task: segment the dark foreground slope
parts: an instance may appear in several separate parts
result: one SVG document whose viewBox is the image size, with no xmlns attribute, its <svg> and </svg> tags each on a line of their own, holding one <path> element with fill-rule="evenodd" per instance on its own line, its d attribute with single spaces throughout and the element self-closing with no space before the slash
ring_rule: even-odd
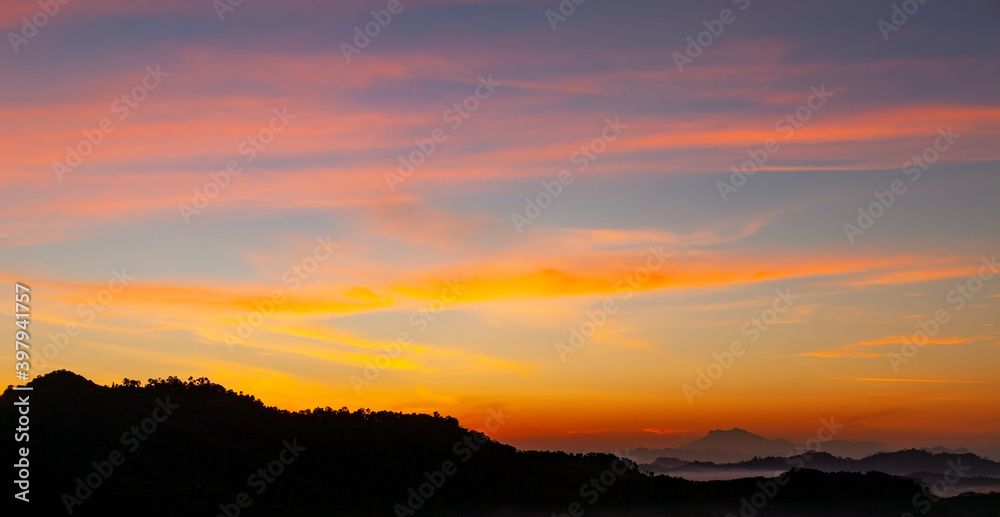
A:
<svg viewBox="0 0 1000 517">
<path fill-rule="evenodd" d="M 452 417 L 324 409 L 295 413 L 269 408 L 251 396 L 233 393 L 204 379 L 184 383 L 175 378 L 108 388 L 63 370 L 31 381 L 28 442 L 13 442 L 22 392 L 6 391 L 0 399 L 0 421 L 7 437 L 2 453 L 8 466 L 17 462 L 16 448 L 30 447 L 30 503 L 14 500 L 18 488 L 8 481 L 4 515 L 68 515 L 67 505 L 75 515 L 278 516 L 344 515 L 588 515 L 643 516 L 679 515 L 722 516 L 728 513 L 750 515 L 892 515 L 959 515 L 972 517 L 1000 515 L 1000 496 L 961 497 L 935 501 L 924 514 L 926 497 L 913 481 L 881 474 L 797 472 L 772 496 L 777 485 L 763 478 L 715 482 L 692 482 L 663 476 L 650 477 L 610 455 L 521 452 L 463 428 Z M 11 467 L 6 470 L 11 480 L 19 471 Z"/>
</svg>

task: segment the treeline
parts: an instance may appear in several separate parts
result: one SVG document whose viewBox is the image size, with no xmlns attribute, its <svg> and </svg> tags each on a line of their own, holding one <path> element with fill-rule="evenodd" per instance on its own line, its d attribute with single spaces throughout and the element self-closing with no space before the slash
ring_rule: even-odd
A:
<svg viewBox="0 0 1000 517">
<path fill-rule="evenodd" d="M 94 477 L 103 463 L 119 453 L 124 461 L 73 508 L 73 515 L 222 515 L 238 507 L 241 516 L 519 515 L 626 515 L 626 511 L 713 516 L 739 513 L 741 501 L 760 491 L 761 479 L 702 482 L 639 473 L 635 464 L 608 454 L 522 451 L 460 426 L 456 419 L 446 416 L 326 407 L 294 412 L 268 407 L 255 396 L 229 390 L 204 378 L 149 379 L 145 384 L 127 378 L 111 387 L 101 386 L 69 371 L 57 371 L 31 381 L 31 439 L 32 487 L 30 508 L 11 506 L 18 515 L 66 515 L 64 494 L 72 495 L 80 480 Z M 767 499 L 761 516 L 804 507 L 816 517 L 831 515 L 902 515 L 922 491 L 913 481 L 881 474 L 828 474 L 805 470 L 793 473 L 788 484 Z M 16 423 L 14 391 L 0 395 L 0 421 L 9 430 Z M 955 502 L 942 499 L 926 515 L 943 515 Z M 995 512 L 998 498 L 976 502 L 977 506 Z M 241 494 L 251 501 L 245 508 L 233 506 Z M 270 480 L 262 483 L 259 469 L 270 469 Z M 12 461 L 13 441 L 1 452 Z"/>
</svg>

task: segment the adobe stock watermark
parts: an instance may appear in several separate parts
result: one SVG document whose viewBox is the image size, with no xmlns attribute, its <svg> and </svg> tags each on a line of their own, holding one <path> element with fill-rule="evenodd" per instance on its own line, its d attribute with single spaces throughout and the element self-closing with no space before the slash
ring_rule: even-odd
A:
<svg viewBox="0 0 1000 517">
<path fill-rule="evenodd" d="M 544 13 L 546 19 L 549 24 L 552 31 L 556 32 L 558 23 L 566 22 L 568 18 L 575 14 L 577 7 L 585 3 L 587 0 L 561 0 L 558 5 L 558 12 L 549 8 Z"/>
<path fill-rule="evenodd" d="M 232 345 L 241 344 L 252 336 L 256 330 L 262 326 L 266 320 L 274 314 L 277 308 L 286 301 L 286 295 L 283 288 L 276 288 L 271 290 L 267 298 L 253 302 L 254 309 L 244 317 L 238 318 L 238 323 L 233 333 L 227 332 L 223 335 L 223 339 L 231 354 L 235 351 Z M 311 254 L 291 266 L 282 273 L 281 277 L 282 283 L 289 286 L 289 292 L 294 292 L 301 286 L 302 282 L 309 279 L 318 269 L 320 264 L 330 259 L 340 244 L 332 241 L 330 235 L 324 238 L 318 237 L 315 240 L 317 244 Z"/>
<path fill-rule="evenodd" d="M 961 465 L 961 457 L 959 457 L 955 463 L 950 460 L 946 462 L 947 468 L 943 473 L 942 478 L 934 481 L 930 488 L 930 493 L 923 493 L 915 495 L 911 501 L 914 507 L 918 508 L 921 515 L 926 515 L 930 510 L 933 504 L 946 497 L 954 490 L 954 487 L 962 478 L 967 477 L 972 469 L 971 467 Z M 915 517 L 912 512 L 908 511 L 903 513 L 900 517 Z"/>
<path fill-rule="evenodd" d="M 555 350 L 564 365 L 567 361 L 567 355 L 576 352 L 607 323 L 608 319 L 620 309 L 620 303 L 631 299 L 633 293 L 652 278 L 652 273 L 659 270 L 672 254 L 663 250 L 664 244 L 656 248 L 649 246 L 649 253 L 643 266 L 636 267 L 633 271 L 620 279 L 613 285 L 618 296 L 610 297 L 604 300 L 597 309 L 585 311 L 586 320 L 570 328 L 567 340 L 568 345 L 558 342 L 554 346 Z"/>
<path fill-rule="evenodd" d="M 615 484 L 619 477 L 628 471 L 628 465 L 621 460 L 621 458 L 616 458 L 612 463 L 610 467 L 581 485 L 578 491 L 579 495 L 584 501 L 585 505 L 578 502 L 574 502 L 569 505 L 566 512 L 557 515 L 553 513 L 553 517 L 579 517 L 585 514 L 586 508 L 594 505 L 600 499 L 601 495 L 607 493 L 610 488 Z"/>
<path fill-rule="evenodd" d="M 861 206 L 857 207 L 858 216 L 856 225 L 849 223 L 843 223 L 843 229 L 849 242 L 853 245 L 857 237 L 863 235 L 874 225 L 875 221 L 882 217 L 895 202 L 897 198 L 903 195 L 907 190 L 903 182 L 897 179 L 890 184 L 888 190 L 874 192 L 875 201 L 871 203 L 866 207 Z M 940 159 L 940 155 L 949 150 L 962 135 L 953 132 L 950 125 L 947 130 L 940 128 L 932 146 L 926 147 L 920 154 L 912 156 L 911 160 L 903 164 L 902 173 L 912 182 L 917 182 L 928 169 Z"/>
<path fill-rule="evenodd" d="M 194 188 L 191 204 L 183 203 L 178 205 L 179 212 L 186 224 L 190 224 L 191 218 L 205 210 L 216 197 L 229 186 L 233 178 L 243 172 L 242 166 L 238 160 L 229 160 L 224 169 L 217 172 L 213 171 L 208 172 L 209 180 L 200 188 Z M 296 115 L 288 112 L 287 107 L 283 107 L 280 111 L 276 108 L 271 109 L 273 114 L 267 125 L 243 140 L 236 147 L 238 154 L 245 157 L 245 163 L 249 164 L 255 160 L 259 151 L 264 150 L 267 145 L 274 141 L 275 137 L 286 129 L 291 120 L 295 119 Z"/>
<path fill-rule="evenodd" d="M 831 441 L 845 425 L 835 423 L 834 418 L 830 416 L 830 419 L 822 418 L 816 435 L 808 440 L 804 446 L 797 446 L 786 454 L 785 459 L 786 464 L 791 468 L 776 478 L 757 482 L 756 486 L 760 489 L 748 498 L 744 497 L 740 499 L 741 506 L 739 512 L 739 517 L 753 517 L 776 496 L 779 490 L 789 482 L 788 474 L 805 467 L 806 463 L 814 457 L 809 452 L 822 452 L 822 444 Z M 727 513 L 726 517 L 738 517 L 732 513 Z"/>
<path fill-rule="evenodd" d="M 378 11 L 372 10 L 368 12 L 373 19 L 365 24 L 363 28 L 355 25 L 354 30 L 353 46 L 346 41 L 341 42 L 340 48 L 347 62 L 351 63 L 353 55 L 362 53 L 362 50 L 368 47 L 373 39 L 380 35 L 383 29 L 387 28 L 392 21 L 394 15 L 398 15 L 405 9 L 405 5 L 399 0 L 389 0 L 385 8 Z"/>
<path fill-rule="evenodd" d="M 768 138 L 758 147 L 745 150 L 750 159 L 743 160 L 738 169 L 735 164 L 730 167 L 732 173 L 728 182 L 716 181 L 716 187 L 724 202 L 728 202 L 728 196 L 747 183 L 749 177 L 754 175 L 758 169 L 766 164 L 771 156 L 779 151 L 781 147 L 777 138 Z M 811 92 L 806 101 L 790 113 L 786 113 L 783 117 L 777 120 L 774 126 L 776 132 L 782 133 L 781 139 L 786 142 L 793 138 L 797 129 L 803 128 L 804 123 L 810 120 L 815 112 L 822 108 L 834 93 L 826 90 L 825 83 L 818 88 L 812 85 Z"/>
<path fill-rule="evenodd" d="M 12 398 L 17 396 L 17 401 L 12 403 L 18 411 L 15 419 L 12 407 L 11 416 L 12 425 L 16 420 L 17 427 L 14 428 L 14 442 L 28 442 L 24 445 L 30 445 L 30 427 L 32 416 L 30 416 L 31 403 L 30 399 L 31 393 L 24 395 L 14 394 L 13 390 L 24 391 L 33 391 L 33 387 L 23 385 L 12 388 Z M 30 504 L 31 469 L 30 458 L 30 447 L 15 447 L 16 455 L 20 457 L 17 462 L 13 464 L 16 474 L 12 480 L 19 490 L 14 492 L 14 498 Z"/>
<path fill-rule="evenodd" d="M 352 374 L 349 379 L 357 394 L 361 394 L 362 387 L 369 386 L 391 365 L 391 361 L 402 354 L 403 346 L 412 344 L 413 334 L 409 331 L 400 331 L 397 335 L 395 341 L 382 344 L 383 352 L 378 353 L 373 360 L 366 360 L 360 375 Z M 452 304 L 457 302 L 463 292 L 469 287 L 456 278 L 451 280 L 446 280 L 437 298 L 410 314 L 408 321 L 418 335 L 426 331 L 433 322 Z"/>
<path fill-rule="evenodd" d="M 93 471 L 82 478 L 76 478 L 76 486 L 73 494 L 63 493 L 61 499 L 68 514 L 72 514 L 75 507 L 83 504 L 114 472 L 116 467 L 123 465 L 125 461 L 125 454 L 117 449 L 109 453 L 106 460 L 98 462 L 92 462 Z M 152 411 L 151 415 L 122 433 L 120 441 L 123 446 L 128 446 L 127 452 L 133 453 L 158 429 L 159 425 L 167 420 L 179 406 L 170 402 L 169 397 L 164 400 L 156 399 L 156 406 Z"/>
<path fill-rule="evenodd" d="M 573 172 L 568 169 L 563 169 L 558 175 L 556 180 L 548 182 L 541 181 L 542 190 L 533 197 L 524 197 L 525 206 L 521 213 L 511 213 L 510 218 L 517 233 L 522 235 L 524 226 L 533 224 L 542 215 L 542 211 L 552 205 L 564 192 L 564 188 L 572 184 L 575 180 Z M 609 144 L 617 140 L 628 126 L 620 122 L 620 117 L 616 116 L 613 121 L 610 117 L 605 119 L 605 125 L 599 137 L 595 137 L 587 145 L 582 145 L 570 155 L 569 161 L 571 165 L 576 165 L 576 173 L 582 173 L 608 149 Z"/>
<path fill-rule="evenodd" d="M 951 321 L 953 314 L 963 310 L 970 301 L 984 288 L 985 284 L 994 278 L 1000 271 L 1000 263 L 994 254 L 992 258 L 980 257 L 983 264 L 979 268 L 977 274 L 970 276 L 963 282 L 958 284 L 945 295 L 945 301 L 948 306 L 937 309 L 932 316 L 918 322 L 919 329 L 910 336 L 903 336 L 901 348 L 899 353 L 888 352 L 886 356 L 894 372 L 898 373 L 900 365 L 907 363 L 917 355 L 920 349 L 939 333 L 942 327 Z"/>
<path fill-rule="evenodd" d="M 412 176 L 416 169 L 434 154 L 438 146 L 446 142 L 449 138 L 448 131 L 457 131 L 467 119 L 481 107 L 481 102 L 488 100 L 502 83 L 495 82 L 491 74 L 485 76 L 481 75 L 477 78 L 479 83 L 471 94 L 442 113 L 442 122 L 451 123 L 446 127 L 438 127 L 432 130 L 428 138 L 413 140 L 416 148 L 405 155 L 398 155 L 399 163 L 395 173 L 387 170 L 383 175 L 390 192 L 395 192 L 396 185 L 404 182 Z"/>
<path fill-rule="evenodd" d="M 891 7 L 891 14 L 889 22 L 882 19 L 877 20 L 877 26 L 881 33 L 884 41 L 889 41 L 889 34 L 900 30 L 900 28 L 908 22 L 911 16 L 916 14 L 921 6 L 927 3 L 928 0 L 904 0 L 901 7 L 894 3 Z"/>
<path fill-rule="evenodd" d="M 682 385 L 682 391 L 690 405 L 693 405 L 695 397 L 704 395 L 722 375 L 733 366 L 736 358 L 742 356 L 746 351 L 744 345 L 741 341 L 733 341 L 726 352 L 718 353 L 713 353 L 714 362 L 710 363 L 704 370 L 697 369 L 694 387 L 688 384 Z M 791 294 L 791 288 L 776 289 L 777 297 L 771 302 L 771 307 L 762 311 L 759 317 L 752 317 L 741 328 L 741 334 L 750 338 L 748 342 L 752 344 L 758 341 L 764 332 L 777 322 L 780 316 L 789 310 L 801 296 Z"/>
<path fill-rule="evenodd" d="M 702 22 L 706 29 L 700 32 L 695 36 L 686 38 L 689 44 L 685 49 L 684 53 L 674 52 L 672 56 L 679 73 L 684 73 L 684 65 L 693 64 L 695 60 L 703 54 L 704 50 L 713 45 L 715 41 L 722 36 L 726 27 L 736 21 L 735 13 L 729 8 L 721 10 L 718 19 L 706 20 Z M 750 0 L 732 0 L 733 4 L 739 6 L 740 11 L 745 11 L 750 5 Z"/>
<path fill-rule="evenodd" d="M 127 274 L 123 267 L 120 272 L 112 268 L 111 272 L 112 278 L 107 282 L 106 287 L 99 290 L 92 296 L 87 297 L 85 302 L 77 305 L 76 314 L 82 318 L 83 323 L 88 324 L 94 321 L 98 315 L 113 303 L 115 296 L 123 291 L 137 277 Z M 74 320 L 65 324 L 62 330 L 48 335 L 51 342 L 41 348 L 40 352 L 32 356 L 33 367 L 44 367 L 69 345 L 71 338 L 77 337 L 82 331 L 81 325 Z M 39 360 L 43 364 L 38 364 Z"/>
<path fill-rule="evenodd" d="M 445 485 L 448 480 L 457 473 L 461 464 L 467 463 L 482 446 L 490 441 L 483 431 L 474 430 L 461 440 L 455 442 L 451 450 L 458 462 L 451 459 L 444 460 L 438 470 L 424 472 L 424 481 L 415 488 L 411 487 L 407 492 L 408 496 L 404 504 L 398 502 L 394 504 L 393 509 L 397 517 L 412 516 Z M 484 422 L 484 429 L 491 433 L 495 432 L 511 418 L 510 414 L 504 413 L 502 406 L 487 411 L 489 415 Z"/>
<path fill-rule="evenodd" d="M 248 476 L 246 483 L 248 487 L 254 489 L 255 495 L 262 495 L 270 484 L 274 483 L 284 472 L 286 467 L 290 466 L 307 447 L 297 445 L 297 437 L 290 444 L 287 440 L 282 442 L 283 449 L 278 453 L 278 457 Z M 218 505 L 220 512 L 216 517 L 237 517 L 252 504 L 253 500 L 247 492 L 243 491 L 237 494 L 233 503 L 224 503 Z"/>
<path fill-rule="evenodd" d="M 221 22 L 224 21 L 225 15 L 235 11 L 237 7 L 243 3 L 243 0 L 213 0 L 212 6 Z"/>
<path fill-rule="evenodd" d="M 49 22 L 53 18 L 61 11 L 61 7 L 66 5 L 72 0 L 39 0 L 37 3 L 39 9 L 29 17 L 25 16 L 21 18 L 22 25 L 20 32 L 8 32 L 7 37 L 15 54 L 20 53 L 20 47 L 26 45 L 35 37 L 39 34 L 41 28 L 45 27 Z"/>
<path fill-rule="evenodd" d="M 65 147 L 66 153 L 63 161 L 55 161 L 51 163 L 51 168 L 58 181 L 62 182 L 65 174 L 71 173 L 105 141 L 106 135 L 110 135 L 116 128 L 115 121 L 109 117 L 103 117 L 97 124 L 95 128 L 82 130 L 83 137 L 74 145 Z M 146 74 L 138 85 L 116 98 L 110 103 L 111 111 L 116 114 L 119 122 L 123 121 L 148 97 L 150 92 L 158 88 L 170 74 L 161 70 L 159 63 L 155 67 L 149 66 L 145 67 Z"/>
</svg>

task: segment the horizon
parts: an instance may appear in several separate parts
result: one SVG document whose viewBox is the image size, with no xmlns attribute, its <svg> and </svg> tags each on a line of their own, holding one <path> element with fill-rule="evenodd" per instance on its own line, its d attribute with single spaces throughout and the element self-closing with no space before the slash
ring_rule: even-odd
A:
<svg viewBox="0 0 1000 517">
<path fill-rule="evenodd" d="M 814 438 L 815 434 L 801 440 L 791 439 L 785 436 L 765 436 L 752 430 L 736 426 L 726 429 L 722 428 L 693 431 L 686 433 L 676 433 L 678 442 L 671 445 L 649 446 L 643 445 L 624 447 L 618 447 L 613 450 L 579 449 L 558 449 L 531 447 L 521 447 L 515 442 L 507 443 L 521 450 L 553 450 L 571 453 L 610 453 L 630 458 L 632 452 L 643 448 L 652 451 L 662 449 L 670 449 L 685 446 L 716 433 L 730 433 L 737 431 L 772 441 L 784 439 L 795 446 L 808 445 L 809 439 Z M 877 444 L 886 448 L 886 452 L 894 452 L 908 450 L 930 450 L 941 447 L 951 450 L 964 449 L 980 457 L 1000 462 L 1000 448 L 991 450 L 971 448 L 963 446 L 946 447 L 940 444 L 926 444 L 922 446 L 894 447 L 890 444 L 861 439 L 845 440 L 835 434 L 829 438 L 834 441 L 845 441 L 853 443 L 868 443 Z M 291 409 L 267 404 L 262 398 L 256 397 L 265 406 L 279 410 L 292 412 L 333 407 L 329 405 L 310 408 Z M 124 383 L 101 384 L 70 370 L 59 370 L 78 376 L 100 387 L 109 388 L 116 387 L 121 388 Z M 479 431 L 494 438 L 488 429 L 472 427 L 457 418 L 459 425 L 468 429 Z M 825 452 L 821 445 L 829 440 L 820 440 L 814 452 Z M 243 395 L 253 395 L 253 393 L 246 393 L 221 385 L 229 391 Z M 367 409 L 374 412 L 385 410 L 380 408 L 346 408 L 352 411 L 356 409 Z M 182 382 L 189 382 L 193 378 L 189 376 L 188 381 L 179 376 L 173 376 Z M 139 380 L 140 386 L 146 386 L 148 382 Z M 829 422 L 832 426 L 838 426 L 837 421 Z M 441 414 L 442 417 L 452 417 L 452 415 Z M 680 436 L 691 436 L 687 439 L 681 439 Z M 794 447 L 788 453 L 798 449 Z M 164 378 L 155 379 L 163 382 Z M 206 378 L 210 382 L 215 382 L 210 379 Z"/>
<path fill-rule="evenodd" d="M 292 1 L 286 4 L 222 0 L 59 2 L 48 15 L 36 0 L 17 0 L 0 5 L 4 50 L 0 52 L 0 187 L 0 285 L 30 302 L 30 328 L 17 327 L 22 308 L 0 303 L 0 332 L 30 334 L 28 360 L 5 354 L 8 371 L 29 363 L 29 379 L 64 368 L 106 386 L 126 378 L 204 377 L 290 410 L 330 406 L 449 415 L 475 430 L 500 410 L 511 416 L 489 436 L 519 448 L 576 452 L 676 447 L 715 429 L 739 428 L 800 444 L 816 435 L 824 418 L 841 424 L 835 439 L 880 442 L 892 448 L 961 447 L 1000 459 L 1000 202 L 1000 32 L 1000 1 L 923 2 L 911 13 L 896 14 L 897 0 L 805 6 L 791 0 L 698 2 L 471 0 Z"/>
</svg>

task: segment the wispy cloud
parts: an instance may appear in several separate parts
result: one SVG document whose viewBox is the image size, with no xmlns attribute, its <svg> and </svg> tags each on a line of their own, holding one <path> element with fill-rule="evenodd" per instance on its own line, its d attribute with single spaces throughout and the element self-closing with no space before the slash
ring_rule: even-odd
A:
<svg viewBox="0 0 1000 517">
<path fill-rule="evenodd" d="M 878 382 L 901 383 L 929 383 L 952 384 L 994 384 L 990 381 L 962 380 L 944 379 L 917 379 L 895 378 L 858 378 L 856 377 L 852 380 L 864 382 Z"/>
<path fill-rule="evenodd" d="M 567 430 L 565 434 L 574 435 L 590 435 L 601 434 L 613 431 L 613 429 L 609 428 L 604 428 L 602 429 L 597 429 L 591 430 L 587 429 L 581 430 Z"/>
<path fill-rule="evenodd" d="M 656 428 L 645 428 L 641 430 L 646 433 L 661 435 L 686 434 L 690 433 L 692 431 L 685 429 Z"/>
<path fill-rule="evenodd" d="M 864 340 L 846 344 L 832 349 L 811 351 L 794 354 L 791 357 L 834 358 L 885 358 L 885 352 L 874 352 L 869 348 L 878 347 L 897 347 L 913 341 L 911 337 L 899 335 L 900 336 L 890 336 L 869 340 Z M 980 337 L 928 338 L 925 342 L 921 339 L 921 346 L 948 346 L 971 343 L 984 338 Z"/>
</svg>

